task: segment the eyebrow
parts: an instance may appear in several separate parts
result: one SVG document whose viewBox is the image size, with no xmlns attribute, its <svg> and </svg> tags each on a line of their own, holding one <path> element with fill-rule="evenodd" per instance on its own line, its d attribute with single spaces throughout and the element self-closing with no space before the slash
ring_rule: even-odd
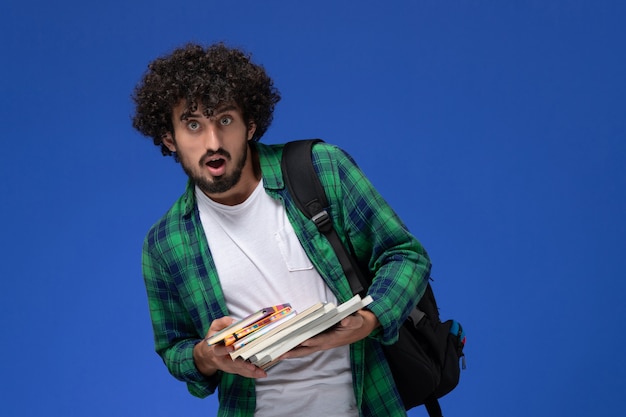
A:
<svg viewBox="0 0 626 417">
<path fill-rule="evenodd" d="M 226 104 L 215 109 L 213 113 L 214 115 L 230 111 L 237 110 L 238 110 L 238 106 L 237 106 L 234 104 Z"/>
</svg>

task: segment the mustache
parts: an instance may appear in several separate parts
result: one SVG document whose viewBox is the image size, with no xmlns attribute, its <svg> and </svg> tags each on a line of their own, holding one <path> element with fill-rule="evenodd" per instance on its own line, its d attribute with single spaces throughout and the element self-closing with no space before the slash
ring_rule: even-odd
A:
<svg viewBox="0 0 626 417">
<path fill-rule="evenodd" d="M 231 157 L 231 156 L 229 152 L 222 148 L 217 149 L 219 150 L 213 151 L 207 151 L 207 153 L 202 157 L 200 161 L 200 165 L 204 165 L 209 160 L 217 155 L 217 156 L 221 156 L 230 161 Z"/>
</svg>

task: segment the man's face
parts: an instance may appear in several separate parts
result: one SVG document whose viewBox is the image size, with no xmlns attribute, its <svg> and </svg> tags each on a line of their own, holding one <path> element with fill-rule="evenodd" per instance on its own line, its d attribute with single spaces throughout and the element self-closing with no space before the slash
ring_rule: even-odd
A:
<svg viewBox="0 0 626 417">
<path fill-rule="evenodd" d="M 246 127 L 240 108 L 234 105 L 225 105 L 218 107 L 212 116 L 207 118 L 202 113 L 203 108 L 198 108 L 195 112 L 185 114 L 186 108 L 185 103 L 181 102 L 173 110 L 173 122 L 174 134 L 165 138 L 164 142 L 171 151 L 175 151 L 185 172 L 206 195 L 217 201 L 228 203 L 231 196 L 238 193 L 246 193 L 246 190 L 237 190 L 237 186 L 240 185 L 242 174 L 249 176 L 252 170 L 243 171 L 249 165 L 248 141 L 253 137 L 255 127 L 253 123 Z"/>
</svg>

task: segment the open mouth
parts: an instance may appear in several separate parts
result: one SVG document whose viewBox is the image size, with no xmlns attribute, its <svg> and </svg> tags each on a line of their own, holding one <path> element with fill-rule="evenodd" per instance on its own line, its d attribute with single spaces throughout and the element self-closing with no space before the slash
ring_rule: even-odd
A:
<svg viewBox="0 0 626 417">
<path fill-rule="evenodd" d="M 217 158 L 219 159 L 210 159 L 210 160 L 206 162 L 206 165 L 210 167 L 210 168 L 217 169 L 221 167 L 225 164 L 225 160 L 221 158 Z"/>
<path fill-rule="evenodd" d="M 226 165 L 227 159 L 223 156 L 218 155 L 214 155 L 209 157 L 204 161 L 204 165 L 208 168 L 208 172 L 214 177 L 220 177 L 225 174 L 226 169 Z"/>
</svg>

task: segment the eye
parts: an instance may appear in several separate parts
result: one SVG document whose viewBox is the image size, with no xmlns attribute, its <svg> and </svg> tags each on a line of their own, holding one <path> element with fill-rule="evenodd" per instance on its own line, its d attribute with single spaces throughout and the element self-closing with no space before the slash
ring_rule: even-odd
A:
<svg viewBox="0 0 626 417">
<path fill-rule="evenodd" d="M 225 126 L 226 126 L 230 125 L 233 121 L 232 117 L 228 116 L 225 116 L 219 119 L 219 121 L 220 125 Z"/>
<path fill-rule="evenodd" d="M 198 130 L 200 128 L 200 124 L 198 121 L 192 120 L 187 123 L 187 125 L 188 129 L 194 131 Z"/>
</svg>

